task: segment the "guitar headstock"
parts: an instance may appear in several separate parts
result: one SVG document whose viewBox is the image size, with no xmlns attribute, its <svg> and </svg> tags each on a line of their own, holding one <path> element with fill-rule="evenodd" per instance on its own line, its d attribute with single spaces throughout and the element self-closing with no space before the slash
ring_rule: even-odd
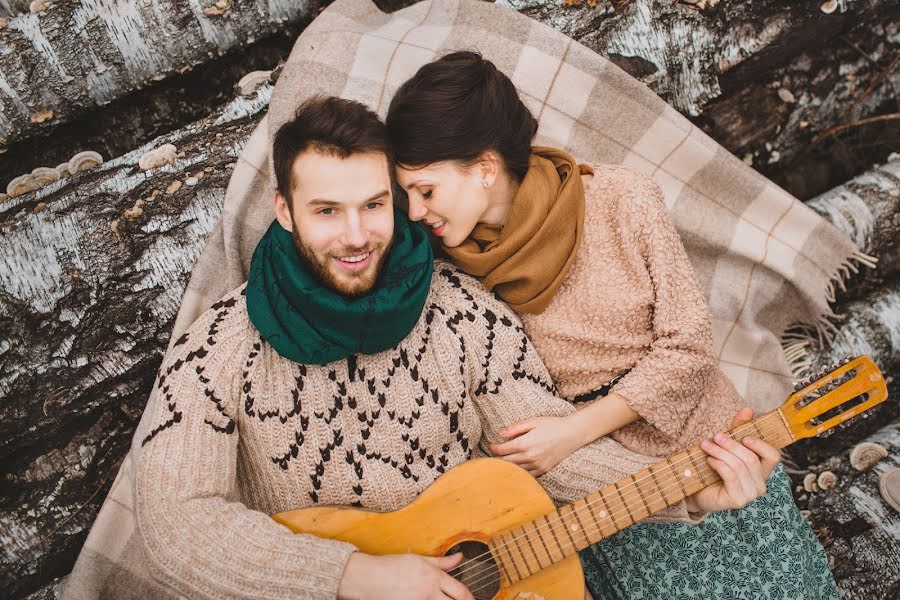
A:
<svg viewBox="0 0 900 600">
<path fill-rule="evenodd" d="M 779 409 L 794 440 L 827 434 L 835 427 L 867 411 L 887 398 L 887 388 L 880 370 L 868 356 L 862 356 L 852 359 L 846 359 L 843 363 L 821 371 L 815 375 L 797 384 L 797 389 Z"/>
</svg>

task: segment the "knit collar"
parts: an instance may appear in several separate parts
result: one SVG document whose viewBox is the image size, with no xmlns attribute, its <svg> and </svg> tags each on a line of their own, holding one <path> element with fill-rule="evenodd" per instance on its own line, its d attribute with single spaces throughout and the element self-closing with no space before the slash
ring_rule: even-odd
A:
<svg viewBox="0 0 900 600">
<path fill-rule="evenodd" d="M 246 292 L 249 318 L 265 340 L 283 357 L 302 364 L 326 364 L 358 353 L 374 354 L 393 347 L 406 337 L 418 321 L 430 289 L 433 266 L 433 253 L 424 229 L 420 224 L 410 222 L 403 212 L 394 207 L 395 229 L 393 243 L 374 288 L 363 296 L 350 299 L 322 285 L 312 274 L 296 249 L 291 233 L 274 221 L 255 249 L 251 263 Z"/>
</svg>

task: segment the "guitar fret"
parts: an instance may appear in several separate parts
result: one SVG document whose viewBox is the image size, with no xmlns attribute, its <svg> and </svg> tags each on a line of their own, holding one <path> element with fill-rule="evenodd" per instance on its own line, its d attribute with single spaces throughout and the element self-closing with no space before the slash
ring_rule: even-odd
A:
<svg viewBox="0 0 900 600">
<path fill-rule="evenodd" d="M 595 543 L 603 538 L 602 526 L 598 520 L 597 517 L 596 511 L 589 508 L 589 512 L 596 528 L 596 535 L 590 536 L 591 540 L 591 544 Z M 587 502 L 587 506 L 590 507 L 591 502 Z"/>
<path fill-rule="evenodd" d="M 644 497 L 643 493 L 638 484 L 638 480 L 633 473 L 630 478 L 633 483 L 633 487 L 641 501 L 644 506 L 648 516 L 653 514 L 654 512 L 650 507 Z"/>
<path fill-rule="evenodd" d="M 557 529 L 561 528 L 565 531 L 565 527 L 560 513 L 558 512 L 554 513 L 553 514 L 552 520 L 546 516 L 544 517 L 550 527 L 551 532 L 559 547 L 560 551 L 564 556 L 568 556 L 578 551 L 577 548 L 571 538 L 569 542 L 572 549 L 567 550 L 561 541 Z"/>
<path fill-rule="evenodd" d="M 699 479 L 703 487 L 705 487 L 708 485 L 703 475 L 701 468 L 697 466 L 696 459 L 693 452 L 688 451 L 687 455 L 691 464 Z"/>
<path fill-rule="evenodd" d="M 618 494 L 613 496 L 614 486 L 610 485 L 600 491 L 608 508 L 613 523 L 617 530 L 623 529 L 631 524 L 624 510 L 625 506 Z M 624 517 L 624 525 L 620 524 L 617 517 Z"/>
<path fill-rule="evenodd" d="M 573 531 L 578 531 L 584 539 L 584 544 L 579 543 L 577 548 L 582 549 L 587 547 L 590 545 L 590 541 L 586 535 L 586 530 L 584 525 L 577 510 L 577 505 L 580 500 L 574 503 L 569 505 L 571 508 L 575 518 L 576 523 L 569 527 Z"/>
<path fill-rule="evenodd" d="M 513 581 L 508 571 L 507 565 L 500 552 L 500 550 L 492 540 L 488 545 L 488 549 L 492 556 L 500 574 L 501 578 L 501 583 L 505 583 L 505 585 L 511 585 Z M 503 578 L 505 578 L 505 582 L 503 582 Z"/>
<path fill-rule="evenodd" d="M 753 426 L 756 433 L 756 436 L 760 439 L 764 441 L 766 441 L 766 439 L 761 432 L 755 419 L 754 421 L 750 422 Z"/>
<path fill-rule="evenodd" d="M 648 469 L 655 485 L 667 506 L 668 506 L 682 499 L 676 494 L 674 501 L 666 493 L 666 486 L 660 485 L 660 483 L 656 468 L 660 464 L 658 463 L 648 468 Z"/>
<path fill-rule="evenodd" d="M 682 492 L 682 499 L 690 495 L 685 487 L 681 478 L 680 474 L 675 471 L 674 467 L 670 458 L 666 458 L 666 462 L 670 470 Z"/>
<path fill-rule="evenodd" d="M 632 476 L 636 478 L 636 486 L 639 492 L 641 493 L 650 514 L 654 514 L 668 506 L 668 502 L 657 484 L 649 467 Z M 652 497 L 654 493 L 660 498 L 653 501 Z M 649 492 L 646 490 L 649 485 Z"/>
<path fill-rule="evenodd" d="M 518 565 L 514 556 L 511 549 L 515 542 L 504 540 L 502 544 L 505 547 L 506 551 L 510 558 L 510 562 L 516 574 L 516 581 L 522 580 L 524 578 L 519 569 Z M 511 539 L 513 537 L 508 534 L 504 534 Z"/>
<path fill-rule="evenodd" d="M 632 523 L 636 522 L 638 519 L 635 518 L 627 502 L 621 492 L 618 486 L 618 482 L 613 483 L 613 487 L 617 493 L 628 515 L 631 522 Z"/>
<path fill-rule="evenodd" d="M 526 577 L 532 575 L 541 569 L 533 569 L 522 546 L 521 541 L 522 540 L 524 528 L 520 527 L 509 532 L 513 541 L 511 545 L 518 552 L 522 559 L 523 565 L 523 569 L 526 573 Z"/>
<path fill-rule="evenodd" d="M 537 528 L 542 543 L 551 561 L 551 564 L 556 562 L 565 557 L 559 544 L 559 542 L 553 529 L 550 525 L 547 515 L 544 515 L 544 525 Z M 543 529 L 548 529 L 553 538 L 554 544 L 548 544 L 544 537 L 543 533 L 539 533 Z M 556 550 L 556 554 L 550 549 L 555 548 Z"/>
<path fill-rule="evenodd" d="M 590 496 L 590 505 L 596 508 L 593 510 L 595 521 L 598 515 L 602 521 L 601 527 L 601 531 L 604 537 L 610 536 L 616 533 L 619 529 L 612 518 L 610 509 L 602 492 L 598 492 Z M 610 530 L 609 532 L 604 531 L 603 526 Z"/>
<path fill-rule="evenodd" d="M 576 551 L 578 551 L 579 547 L 571 533 L 570 528 L 567 523 L 567 516 L 562 513 L 563 509 L 567 507 L 565 505 L 559 509 L 559 513 L 561 518 L 561 522 L 564 530 L 569 538 L 573 548 Z"/>
<path fill-rule="evenodd" d="M 547 565 L 542 564 L 540 557 L 534 544 L 532 538 L 533 535 L 539 535 L 532 522 L 526 525 L 531 527 L 533 532 L 527 532 L 524 525 L 523 528 L 523 533 L 528 545 L 532 552 L 538 565 L 536 572 L 543 569 L 552 564 L 549 558 L 549 554 L 547 554 Z"/>
</svg>

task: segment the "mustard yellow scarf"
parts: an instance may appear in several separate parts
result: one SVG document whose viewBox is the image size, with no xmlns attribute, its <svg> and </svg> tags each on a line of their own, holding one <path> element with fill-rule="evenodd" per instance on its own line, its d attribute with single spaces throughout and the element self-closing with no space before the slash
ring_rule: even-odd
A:
<svg viewBox="0 0 900 600">
<path fill-rule="evenodd" d="M 582 238 L 584 218 L 584 188 L 580 175 L 594 172 L 587 165 L 579 166 L 571 156 L 560 150 L 546 147 L 534 147 L 527 173 L 515 197 L 504 226 L 478 224 L 465 241 L 457 247 L 444 249 L 457 266 L 466 272 L 480 279 L 488 290 L 492 290 L 517 313 L 540 313 L 545 310 L 568 273 Z"/>
</svg>

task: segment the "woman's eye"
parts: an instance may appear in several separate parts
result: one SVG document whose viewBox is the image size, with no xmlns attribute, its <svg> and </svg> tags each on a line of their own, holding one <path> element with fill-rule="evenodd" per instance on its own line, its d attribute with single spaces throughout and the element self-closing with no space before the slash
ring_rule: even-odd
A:
<svg viewBox="0 0 900 600">
<path fill-rule="evenodd" d="M 427 200 L 431 198 L 432 196 L 433 191 L 432 190 L 428 190 L 422 194 L 423 198 Z"/>
</svg>

